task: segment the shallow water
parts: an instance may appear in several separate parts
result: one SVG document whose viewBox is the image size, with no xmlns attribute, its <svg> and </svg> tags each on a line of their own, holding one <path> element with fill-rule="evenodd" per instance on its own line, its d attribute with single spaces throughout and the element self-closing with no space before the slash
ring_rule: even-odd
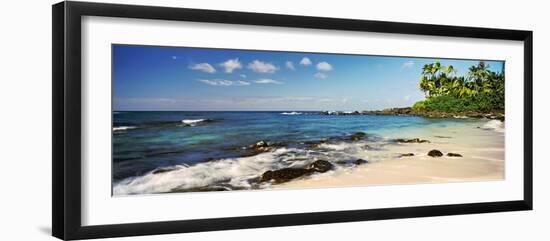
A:
<svg viewBox="0 0 550 241">
<path fill-rule="evenodd" d="M 328 160 L 337 166 L 335 172 L 354 168 L 353 162 L 359 158 L 367 160 L 372 163 L 396 159 L 401 154 L 394 149 L 400 146 L 393 142 L 392 138 L 425 138 L 437 144 L 470 142 L 466 133 L 478 142 L 476 146 L 484 148 L 494 148 L 503 153 L 504 134 L 501 123 L 487 120 L 473 119 L 440 119 L 409 116 L 372 116 L 368 115 L 334 116 L 320 115 L 314 112 L 282 111 L 280 112 L 116 112 L 113 116 L 113 191 L 114 195 L 203 190 L 207 187 L 213 190 L 227 190 L 268 188 L 271 184 L 257 184 L 257 177 L 266 171 L 288 167 L 302 167 L 316 160 Z M 264 140 L 277 147 L 274 151 L 248 156 L 245 148 L 260 140 Z M 351 141 L 346 137 L 357 132 L 367 133 L 367 137 L 358 141 Z M 412 145 L 407 151 L 420 153 L 419 145 L 428 148 L 422 144 Z M 303 142 L 325 140 L 323 144 L 311 146 Z M 153 175 L 152 171 L 167 168 L 171 170 Z"/>
</svg>

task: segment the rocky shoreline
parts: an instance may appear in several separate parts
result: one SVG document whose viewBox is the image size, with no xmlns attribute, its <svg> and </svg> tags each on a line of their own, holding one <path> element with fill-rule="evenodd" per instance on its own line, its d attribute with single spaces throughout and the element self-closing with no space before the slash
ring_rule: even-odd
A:
<svg viewBox="0 0 550 241">
<path fill-rule="evenodd" d="M 469 146 L 456 145 L 465 141 L 459 132 L 456 136 L 448 129 L 446 132 L 434 132 L 428 135 L 417 133 L 394 133 L 385 137 L 372 133 L 358 131 L 338 134 L 308 140 L 278 141 L 267 139 L 259 139 L 230 148 L 241 150 L 240 155 L 233 158 L 214 160 L 205 160 L 190 166 L 184 165 L 163 166 L 115 185 L 116 195 L 146 193 L 160 193 L 247 190 L 296 187 L 310 183 L 328 185 L 334 180 L 338 179 L 338 183 L 345 183 L 350 185 L 375 183 L 402 183 L 403 177 L 399 175 L 404 166 L 412 169 L 414 180 L 425 180 L 426 172 L 438 174 L 437 170 L 443 170 L 442 174 L 445 179 L 453 168 L 466 171 L 463 167 L 471 165 L 474 159 L 477 163 L 479 152 L 469 152 Z M 479 132 L 473 123 L 468 123 L 467 128 L 475 132 Z M 382 170 L 371 175 L 365 175 L 365 170 Z M 216 177 L 205 180 L 202 176 L 210 173 Z M 451 139 L 440 142 L 439 138 Z M 493 167 L 493 160 L 490 164 L 481 163 Z M 436 169 L 430 169 L 432 165 L 436 165 Z M 372 153 L 365 155 L 366 151 Z M 449 169 L 444 165 L 450 165 Z M 236 170 L 240 174 L 234 174 Z M 185 179 L 188 175 L 190 180 Z"/>
<path fill-rule="evenodd" d="M 285 168 L 273 170 L 269 170 L 260 175 L 258 182 L 260 183 L 265 182 L 270 182 L 274 184 L 278 184 L 294 180 L 295 179 L 311 175 L 317 173 L 323 173 L 334 169 L 335 165 L 328 161 L 324 160 L 317 160 L 306 166 L 301 168 Z M 423 140 L 419 138 L 407 139 L 398 138 L 389 141 L 396 143 L 432 143 L 428 140 Z M 426 155 L 435 158 L 445 156 L 440 150 L 432 149 Z M 354 137 L 361 137 L 359 138 L 351 138 L 350 141 L 358 141 L 364 138 L 367 134 L 363 132 L 357 132 L 349 136 Z M 363 159 L 358 159 L 353 162 L 354 167 L 364 164 L 368 164 L 369 161 Z M 251 147 L 256 147 L 261 146 L 262 148 L 270 146 L 266 141 L 259 141 Z M 447 153 L 447 157 L 464 157 L 460 154 L 451 152 Z M 414 153 L 404 153 L 400 155 L 401 158 L 414 156 Z M 345 165 L 348 163 L 336 161 L 335 164 Z M 258 152 L 264 152 L 271 151 L 270 149 L 263 149 Z"/>
<path fill-rule="evenodd" d="M 298 167 L 288 167 L 277 169 L 271 169 L 259 174 L 258 178 L 253 178 L 252 183 L 256 188 L 263 183 L 280 184 L 319 173 L 324 173 L 333 170 L 338 166 L 350 166 L 354 167 L 371 163 L 367 160 L 358 158 L 350 161 L 337 160 L 333 161 L 318 159 L 304 166 Z M 247 155 L 256 155 L 267 152 L 272 152 L 282 145 L 275 143 L 271 143 L 264 140 L 260 140 L 253 144 L 245 147 L 251 151 Z M 237 190 L 230 187 L 223 187 L 224 186 L 207 186 L 189 189 L 175 189 L 171 192 L 206 191 L 218 191 Z M 400 138 L 387 140 L 389 143 L 402 144 L 413 144 L 432 143 L 428 140 L 417 138 L 408 139 Z M 368 134 L 361 132 L 356 132 L 338 139 L 350 142 L 355 142 L 367 139 Z M 155 175 L 178 170 L 181 167 L 161 167 L 150 172 Z M 444 153 L 436 149 L 432 149 L 426 155 L 435 158 L 444 156 Z M 321 140 L 317 141 L 312 141 L 307 145 L 311 148 L 317 148 L 319 144 L 327 143 L 327 140 Z M 400 158 L 406 158 L 415 156 L 414 153 L 402 153 L 397 156 Z M 446 156 L 453 157 L 462 157 L 461 154 L 448 152 Z M 366 144 L 365 148 L 370 148 Z"/>
<path fill-rule="evenodd" d="M 346 112 L 340 111 L 323 111 L 319 113 L 322 115 L 394 115 L 417 116 L 435 118 L 467 118 L 465 117 L 474 118 L 482 118 L 495 119 L 499 120 L 504 121 L 504 111 L 497 111 L 481 112 L 477 111 L 453 112 L 431 111 L 427 110 L 415 110 L 410 107 L 405 107 L 403 108 L 391 108 L 382 110 L 366 111 L 350 111 Z"/>
</svg>

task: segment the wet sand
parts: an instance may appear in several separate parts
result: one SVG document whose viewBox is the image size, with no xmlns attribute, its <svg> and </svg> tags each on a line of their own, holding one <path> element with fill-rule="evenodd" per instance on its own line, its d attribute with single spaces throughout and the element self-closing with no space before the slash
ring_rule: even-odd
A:
<svg viewBox="0 0 550 241">
<path fill-rule="evenodd" d="M 485 121 L 457 125 L 409 130 L 398 133 L 383 133 L 386 138 L 417 138 L 429 140 L 431 143 L 407 143 L 386 145 L 377 150 L 367 150 L 360 154 L 360 157 L 370 161 L 370 163 L 351 168 L 338 168 L 333 171 L 296 180 L 278 185 L 274 185 L 270 188 L 294 188 L 335 187 L 377 185 L 408 184 L 453 182 L 504 180 L 504 132 L 502 128 L 502 123 Z M 441 157 L 433 157 L 426 155 L 429 151 L 435 149 L 440 151 L 445 155 Z M 464 157 L 452 157 L 446 156 L 448 152 L 460 154 Z M 398 157 L 406 152 L 415 154 L 409 157 Z M 393 158 L 377 161 L 378 157 L 386 157 L 393 156 Z"/>
</svg>

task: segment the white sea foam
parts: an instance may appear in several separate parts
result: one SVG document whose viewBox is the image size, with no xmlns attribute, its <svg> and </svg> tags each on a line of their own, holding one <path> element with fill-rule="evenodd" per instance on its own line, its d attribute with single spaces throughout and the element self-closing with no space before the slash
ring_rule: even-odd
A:
<svg viewBox="0 0 550 241">
<path fill-rule="evenodd" d="M 291 111 L 293 112 L 286 112 L 280 113 L 283 115 L 300 115 L 303 113 L 299 112 Z"/>
<path fill-rule="evenodd" d="M 192 126 L 196 126 L 195 125 L 200 123 L 206 121 L 206 119 L 183 119 L 185 120 L 180 121 L 184 124 Z"/>
<path fill-rule="evenodd" d="M 505 129 L 504 128 L 504 122 L 497 120 L 491 120 L 484 124 L 482 128 L 488 130 L 495 130 L 493 131 L 504 133 Z"/>
<path fill-rule="evenodd" d="M 284 162 L 281 162 L 281 154 L 298 151 L 297 149 L 280 148 L 272 152 L 269 152 L 249 157 L 231 158 L 196 164 L 188 167 L 180 166 L 174 170 L 156 174 L 152 172 L 139 177 L 126 179 L 116 184 L 113 188 L 114 195 L 122 195 L 148 193 L 156 193 L 169 192 L 178 189 L 182 190 L 207 186 L 211 187 L 221 183 L 226 183 L 233 187 L 248 188 L 252 187 L 249 180 L 268 170 L 284 168 Z"/>
<path fill-rule="evenodd" d="M 152 171 L 142 176 L 129 178 L 116 183 L 113 187 L 113 191 L 114 195 L 126 195 L 137 194 L 170 192 L 189 189 L 207 187 L 212 188 L 217 187 L 235 189 L 252 189 L 255 182 L 253 181 L 266 171 L 271 170 L 276 170 L 284 168 L 301 168 L 316 160 L 346 160 L 352 162 L 357 159 L 367 157 L 356 156 L 355 150 L 337 151 L 339 150 L 329 150 L 322 152 L 311 150 L 292 148 L 280 148 L 270 152 L 262 153 L 254 156 L 246 157 L 221 159 L 221 160 L 200 163 L 189 166 L 182 166 L 168 167 L 172 170 L 154 174 Z M 335 164 L 335 171 L 346 168 Z M 265 183 L 260 185 L 265 188 L 272 184 Z M 323 175 L 331 175 L 324 172 Z M 312 176 L 321 175 L 322 174 L 316 174 Z"/>
<path fill-rule="evenodd" d="M 333 150 L 337 151 L 341 151 L 351 149 L 357 148 L 359 146 L 355 143 L 351 143 L 342 142 L 338 143 L 324 143 L 319 145 L 319 148 Z"/>
<path fill-rule="evenodd" d="M 113 127 L 113 131 L 115 132 L 120 131 L 124 131 L 137 128 L 138 127 L 132 126 L 116 126 L 118 127 Z"/>
<path fill-rule="evenodd" d="M 498 156 L 492 157 L 504 148 L 492 145 L 493 141 L 489 141 L 489 146 L 472 143 L 468 130 L 476 133 L 481 131 L 485 135 L 482 143 L 486 143 L 487 137 L 499 139 L 501 135 L 493 131 L 504 132 L 504 123 L 497 120 L 484 121 L 480 119 L 477 123 L 469 123 L 457 129 L 446 127 L 438 127 L 425 133 L 425 129 L 415 133 L 392 133 L 384 138 L 374 140 L 367 138 L 357 141 L 351 141 L 347 139 L 328 139 L 327 142 L 307 149 L 297 148 L 279 148 L 273 151 L 247 157 L 231 158 L 199 163 L 189 166 L 175 166 L 158 168 L 155 175 L 152 171 L 141 176 L 128 178 L 113 184 L 113 195 L 122 195 L 158 193 L 180 191 L 199 191 L 206 187 L 214 189 L 222 188 L 234 190 L 239 189 L 272 188 L 277 186 L 269 183 L 258 184 L 256 179 L 266 171 L 290 167 L 298 168 L 303 167 L 316 160 L 327 160 L 335 165 L 334 171 L 323 173 L 317 173 L 310 176 L 294 180 L 289 183 L 306 181 L 310 179 L 329 179 L 363 167 L 353 164 L 358 158 L 370 162 L 366 166 L 379 162 L 383 163 L 387 160 L 399 160 L 403 162 L 387 162 L 396 167 L 403 164 L 404 170 L 410 160 L 436 160 L 426 155 L 433 148 L 439 149 L 445 153 L 454 152 L 464 155 L 463 159 L 483 157 L 487 160 L 499 160 Z M 449 140 L 432 139 L 433 143 L 424 145 L 414 144 L 398 144 L 390 140 L 395 138 L 408 137 L 428 138 L 433 133 L 445 136 L 452 136 Z M 400 157 L 405 153 L 414 153 L 414 157 Z M 478 126 L 492 131 L 482 131 L 473 127 Z M 455 133 L 455 130 L 465 130 L 460 132 Z M 439 160 L 446 160 L 445 156 Z"/>
</svg>

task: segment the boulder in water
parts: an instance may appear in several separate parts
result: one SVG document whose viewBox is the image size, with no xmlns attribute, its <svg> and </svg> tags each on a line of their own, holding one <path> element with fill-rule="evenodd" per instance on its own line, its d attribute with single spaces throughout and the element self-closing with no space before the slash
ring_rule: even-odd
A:
<svg viewBox="0 0 550 241">
<path fill-rule="evenodd" d="M 265 182 L 273 180 L 274 183 L 280 183 L 287 182 L 293 179 L 305 176 L 310 175 L 316 172 L 323 173 L 333 169 L 335 167 L 330 162 L 323 160 L 318 160 L 306 166 L 306 168 L 285 168 L 277 170 L 269 170 L 263 173 L 259 178 L 259 182 Z"/>
<path fill-rule="evenodd" d="M 296 178 L 304 176 L 310 174 L 315 171 L 309 169 L 297 168 L 282 168 L 284 169 L 274 170 L 269 170 L 263 173 L 260 178 L 259 182 L 264 182 L 273 180 L 276 183 L 281 183 L 289 181 Z"/>
<path fill-rule="evenodd" d="M 358 159 L 354 161 L 354 164 L 357 165 L 367 164 L 369 162 L 366 160 L 362 159 Z"/>
<path fill-rule="evenodd" d="M 428 156 L 435 157 L 439 157 L 443 156 L 443 153 L 441 151 L 437 150 L 433 149 L 435 150 L 432 150 L 428 152 Z"/>
<path fill-rule="evenodd" d="M 349 139 L 353 141 L 358 141 L 363 139 L 366 135 L 366 133 L 362 132 L 356 132 L 349 136 Z"/>
<path fill-rule="evenodd" d="M 396 139 L 393 141 L 400 143 L 430 143 L 430 141 L 428 140 L 424 140 L 417 138 L 410 139 L 406 139 L 398 138 L 400 139 Z"/>
<path fill-rule="evenodd" d="M 250 146 L 254 151 L 259 153 L 260 152 L 267 152 L 272 150 L 273 149 L 266 141 L 262 140 L 261 140 Z"/>
<path fill-rule="evenodd" d="M 403 153 L 405 154 L 401 154 L 400 157 L 407 157 L 414 156 L 414 153 Z"/>
<path fill-rule="evenodd" d="M 462 155 L 457 153 L 448 153 L 447 156 L 452 157 L 462 157 Z"/>
<path fill-rule="evenodd" d="M 269 147 L 269 144 L 265 141 L 262 140 L 257 142 L 252 146 L 255 148 Z"/>
<path fill-rule="evenodd" d="M 308 147 L 318 147 L 318 146 L 327 142 L 326 140 L 312 140 L 308 141 L 305 141 L 302 143 Z"/>
<path fill-rule="evenodd" d="M 314 172 L 319 172 L 323 173 L 333 169 L 334 165 L 329 162 L 325 160 L 318 160 L 308 165 L 306 169 L 316 171 Z"/>
</svg>

